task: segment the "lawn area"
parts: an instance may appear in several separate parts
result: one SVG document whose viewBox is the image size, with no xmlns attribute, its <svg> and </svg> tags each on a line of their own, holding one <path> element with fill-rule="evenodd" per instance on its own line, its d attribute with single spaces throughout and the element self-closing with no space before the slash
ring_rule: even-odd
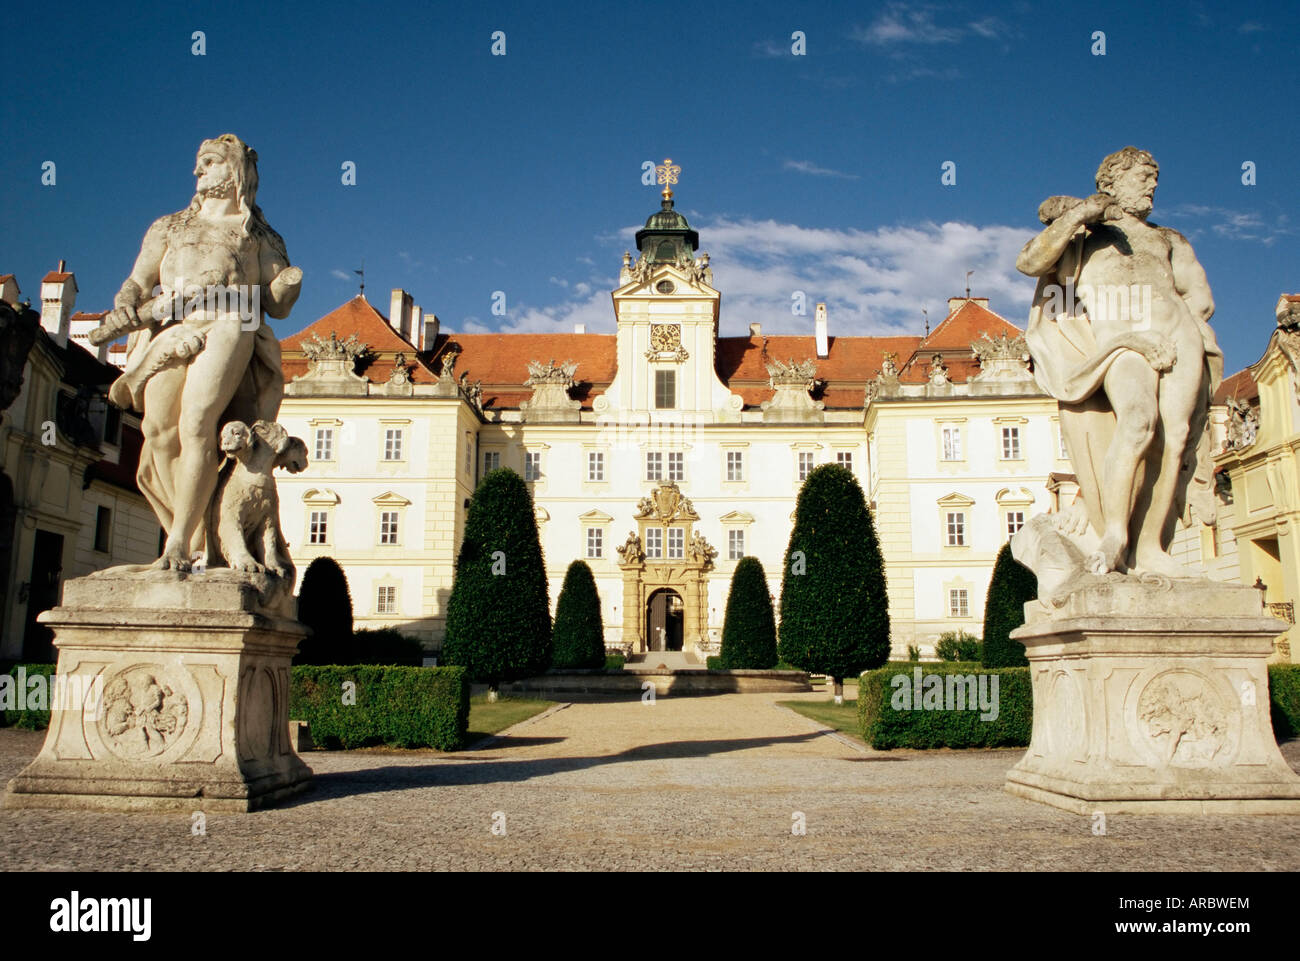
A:
<svg viewBox="0 0 1300 961">
<path fill-rule="evenodd" d="M 486 694 L 471 697 L 466 744 L 471 744 L 482 738 L 499 732 L 530 717 L 534 716 L 553 706 L 555 702 L 541 699 L 502 697 L 495 703 L 489 703 Z"/>
<path fill-rule="evenodd" d="M 831 700 L 821 701 L 794 700 L 778 702 L 783 706 L 791 709 L 811 719 L 856 738 L 860 738 L 857 704 L 856 700 L 847 700 L 848 691 L 846 683 L 846 697 L 842 705 L 837 706 Z"/>
</svg>

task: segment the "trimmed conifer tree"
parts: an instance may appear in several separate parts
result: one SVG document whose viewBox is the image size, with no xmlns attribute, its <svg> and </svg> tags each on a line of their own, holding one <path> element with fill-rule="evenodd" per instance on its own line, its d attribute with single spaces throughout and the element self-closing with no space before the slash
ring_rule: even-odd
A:
<svg viewBox="0 0 1300 961">
<path fill-rule="evenodd" d="M 1001 549 L 997 557 L 986 596 L 983 635 L 983 665 L 990 668 L 1028 666 L 1024 645 L 1009 638 L 1010 632 L 1024 624 L 1024 603 L 1037 598 L 1037 580 L 1035 574 L 1015 560 L 1008 542 Z"/>
<path fill-rule="evenodd" d="M 531 494 L 523 479 L 508 467 L 489 471 L 481 481 L 471 501 L 447 610 L 446 632 L 439 663 L 466 667 L 471 681 L 489 684 L 489 698 L 494 700 L 500 683 L 539 674 L 551 665 L 552 637 L 548 585 Z"/>
<path fill-rule="evenodd" d="M 350 644 L 353 631 L 353 610 L 347 578 L 339 564 L 332 557 L 322 556 L 314 559 L 305 570 L 298 594 L 298 620 L 314 632 L 302 641 L 293 660 L 293 664 L 323 665 L 339 663 Z"/>
<path fill-rule="evenodd" d="M 802 670 L 830 676 L 837 704 L 842 700 L 843 678 L 884 665 L 890 654 L 890 623 L 884 564 L 871 514 L 855 475 L 839 464 L 823 464 L 812 471 L 801 488 L 783 570 L 779 633 L 780 659 Z"/>
<path fill-rule="evenodd" d="M 605 663 L 605 644 L 599 594 L 591 569 L 585 561 L 575 560 L 569 565 L 558 600 L 553 630 L 554 666 L 558 668 L 575 668 L 586 669 L 603 668 Z"/>
<path fill-rule="evenodd" d="M 756 557 L 745 556 L 738 562 L 731 581 L 726 608 L 721 647 L 721 667 L 728 670 L 745 669 L 772 669 L 778 661 L 775 621 L 766 577 L 760 561 Z"/>
</svg>

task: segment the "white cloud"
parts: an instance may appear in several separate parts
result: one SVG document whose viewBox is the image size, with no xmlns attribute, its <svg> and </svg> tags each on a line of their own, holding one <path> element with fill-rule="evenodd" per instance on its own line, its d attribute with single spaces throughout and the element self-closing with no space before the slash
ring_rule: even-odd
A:
<svg viewBox="0 0 1300 961">
<path fill-rule="evenodd" d="M 946 315 L 947 298 L 963 294 L 966 270 L 973 270 L 972 294 L 991 298 L 991 307 L 1022 327 L 1033 295 L 1033 281 L 1014 270 L 1016 255 L 1035 231 L 1016 226 L 926 222 L 868 230 L 810 227 L 771 220 L 719 218 L 699 221 L 703 249 L 710 253 L 715 285 L 722 293 L 721 332 L 725 335 L 743 335 L 751 322 L 760 322 L 773 334 L 811 331 L 813 307 L 817 301 L 827 301 L 833 334 L 920 334 L 924 307 L 933 325 Z M 572 285 L 561 302 L 544 306 L 515 302 L 507 318 L 467 318 L 462 328 L 467 332 L 571 332 L 575 323 L 583 323 L 590 332 L 612 333 L 615 327 L 610 292 L 617 285 L 615 276 L 592 277 Z M 790 312 L 795 290 L 806 294 L 807 314 L 798 317 Z"/>
<path fill-rule="evenodd" d="M 937 44 L 958 42 L 964 33 L 960 27 L 941 27 L 934 22 L 935 8 L 929 6 L 909 7 L 901 3 L 890 3 L 867 28 L 856 28 L 852 35 L 856 40 L 871 45 L 882 46 L 903 43 Z"/>
<path fill-rule="evenodd" d="M 329 271 L 334 278 L 345 281 L 350 280 L 351 276 L 346 271 L 336 268 Z"/>
<path fill-rule="evenodd" d="M 810 161 L 802 161 L 786 160 L 782 168 L 814 176 L 818 176 L 849 179 L 858 179 L 858 175 L 818 166 Z"/>
<path fill-rule="evenodd" d="M 1285 237 L 1292 236 L 1297 232 L 1285 214 L 1278 214 L 1271 223 L 1258 211 L 1240 210 L 1196 204 L 1183 204 L 1168 208 L 1158 222 L 1177 229 L 1193 241 L 1203 236 L 1207 230 L 1222 238 L 1239 241 L 1257 241 L 1268 246 Z"/>
</svg>

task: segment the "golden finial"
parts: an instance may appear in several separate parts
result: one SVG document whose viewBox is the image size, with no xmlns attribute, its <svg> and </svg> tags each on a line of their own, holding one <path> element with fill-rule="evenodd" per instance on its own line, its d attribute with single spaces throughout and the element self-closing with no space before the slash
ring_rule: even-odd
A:
<svg viewBox="0 0 1300 961">
<path fill-rule="evenodd" d="M 665 158 L 663 165 L 656 165 L 657 183 L 665 185 L 662 195 L 665 201 L 671 201 L 673 193 L 668 185 L 678 183 L 678 177 L 681 171 L 681 166 L 672 164 L 671 158 Z"/>
</svg>

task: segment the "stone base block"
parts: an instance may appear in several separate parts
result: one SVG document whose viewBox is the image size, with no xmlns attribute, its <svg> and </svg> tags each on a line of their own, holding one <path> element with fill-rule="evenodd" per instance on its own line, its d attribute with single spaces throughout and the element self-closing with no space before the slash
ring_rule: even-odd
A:
<svg viewBox="0 0 1300 961">
<path fill-rule="evenodd" d="M 198 574 L 124 572 L 119 570 L 67 582 L 63 605 L 40 616 L 54 630 L 58 673 L 71 697 L 52 704 L 50 726 L 40 755 L 9 783 L 5 807 L 70 807 L 120 810 L 249 811 L 300 792 L 310 785 L 311 771 L 292 750 L 288 721 L 291 660 L 307 630 L 289 617 L 286 603 L 264 576 L 221 571 Z"/>
<path fill-rule="evenodd" d="M 1281 756 L 1272 731 L 1266 666 L 1283 623 L 1263 615 L 1260 592 L 1248 587 L 1193 580 L 1108 575 L 1089 579 L 1052 610 L 1036 602 L 1026 605 L 1027 623 L 1010 635 L 1025 645 L 1033 683 L 1033 732 L 1028 752 L 1007 775 L 1007 792 L 1079 813 L 1300 814 L 1300 779 Z"/>
</svg>

